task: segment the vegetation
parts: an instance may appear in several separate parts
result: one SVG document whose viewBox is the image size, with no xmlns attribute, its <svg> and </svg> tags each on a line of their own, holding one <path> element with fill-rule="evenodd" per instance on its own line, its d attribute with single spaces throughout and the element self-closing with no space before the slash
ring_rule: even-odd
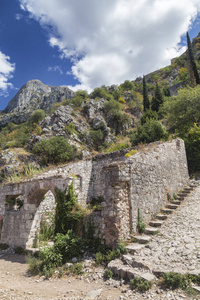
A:
<svg viewBox="0 0 200 300">
<path fill-rule="evenodd" d="M 142 218 L 141 213 L 139 208 L 138 208 L 137 223 L 137 229 L 138 233 L 142 234 L 143 233 L 144 233 L 146 225 L 142 222 Z"/>
<path fill-rule="evenodd" d="M 33 151 L 36 155 L 40 155 L 40 157 L 43 163 L 48 164 L 54 164 L 63 163 L 74 159 L 76 155 L 76 149 L 69 144 L 65 137 L 59 136 L 55 136 L 47 140 L 43 140 L 36 143 L 33 149 Z"/>
<path fill-rule="evenodd" d="M 196 84 L 200 84 L 200 80 L 196 65 L 196 62 L 195 61 L 193 52 L 191 43 L 190 38 L 188 32 L 187 33 L 187 43 L 188 49 L 189 65 L 190 69 L 192 73 L 191 76 L 191 80 L 192 82 L 192 77 L 194 76 Z"/>
<path fill-rule="evenodd" d="M 152 282 L 150 282 L 146 280 L 139 278 L 136 277 L 130 281 L 130 285 L 131 289 L 136 289 L 137 291 L 144 292 L 148 290 L 152 287 Z"/>
<path fill-rule="evenodd" d="M 143 75 L 143 103 L 144 113 L 148 108 L 149 110 L 150 106 L 148 92 L 145 78 Z"/>
</svg>

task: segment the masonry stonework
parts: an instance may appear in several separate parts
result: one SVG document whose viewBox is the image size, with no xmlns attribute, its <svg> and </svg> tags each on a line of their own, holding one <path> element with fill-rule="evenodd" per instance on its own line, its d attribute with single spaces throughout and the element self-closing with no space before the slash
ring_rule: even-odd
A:
<svg viewBox="0 0 200 300">
<path fill-rule="evenodd" d="M 173 194 L 181 190 L 188 181 L 188 171 L 184 143 L 180 138 L 166 143 L 156 142 L 143 147 L 138 148 L 138 152 L 134 155 L 128 158 L 124 157 L 128 150 L 122 150 L 107 154 L 99 155 L 92 158 L 68 164 L 54 169 L 44 173 L 36 178 L 18 183 L 6 184 L 0 188 L 0 217 L 3 221 L 0 243 L 1 242 L 14 246 L 31 247 L 36 233 L 39 231 L 42 217 L 45 212 L 53 211 L 55 206 L 54 190 L 56 186 L 63 191 L 73 180 L 79 203 L 84 206 L 91 201 L 91 199 L 99 196 L 103 199 L 101 211 L 93 213 L 93 218 L 96 230 L 96 235 L 100 236 L 109 245 L 114 246 L 119 238 L 123 240 L 129 239 L 131 231 L 136 231 L 138 207 L 140 209 L 144 222 L 147 223 L 152 217 L 156 213 L 166 204 L 167 198 L 167 193 Z M 6 206 L 6 201 L 9 197 L 13 198 L 22 197 L 24 204 L 19 210 L 15 210 Z"/>
</svg>

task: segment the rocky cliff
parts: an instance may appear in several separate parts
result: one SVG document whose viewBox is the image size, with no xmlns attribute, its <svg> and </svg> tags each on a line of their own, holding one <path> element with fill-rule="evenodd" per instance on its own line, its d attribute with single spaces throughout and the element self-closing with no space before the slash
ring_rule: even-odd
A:
<svg viewBox="0 0 200 300">
<path fill-rule="evenodd" d="M 69 88 L 65 87 L 59 87 L 51 86 L 43 84 L 40 80 L 31 80 L 21 87 L 17 94 L 13 97 L 5 109 L 3 113 L 11 113 L 18 114 L 25 113 L 27 114 L 32 112 L 37 109 L 42 109 L 46 111 L 50 108 L 53 103 L 60 102 L 66 99 L 71 99 L 74 94 Z"/>
</svg>

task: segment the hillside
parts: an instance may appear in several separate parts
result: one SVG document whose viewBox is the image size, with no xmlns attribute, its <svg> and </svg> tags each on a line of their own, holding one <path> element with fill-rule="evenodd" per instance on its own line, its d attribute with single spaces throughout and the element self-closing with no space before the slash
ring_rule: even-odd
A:
<svg viewBox="0 0 200 300">
<path fill-rule="evenodd" d="M 40 80 L 32 80 L 26 83 L 11 100 L 0 116 L 0 146 L 1 150 L 0 163 L 1 181 L 25 172 L 28 163 L 34 168 L 38 168 L 53 164 L 62 163 L 73 159 L 77 159 L 101 152 L 109 152 L 143 143 L 180 136 L 186 143 L 187 153 L 198 152 L 199 145 L 193 145 L 191 133 L 199 135 L 198 123 L 200 118 L 198 103 L 200 95 L 199 86 L 195 87 L 191 81 L 188 69 L 188 61 L 187 52 L 179 57 L 172 60 L 171 65 L 149 74 L 145 75 L 146 85 L 151 106 L 151 110 L 143 112 L 143 78 L 137 78 L 132 82 L 127 80 L 119 86 L 114 85 L 109 87 L 104 86 L 97 88 L 89 95 L 84 91 L 73 92 L 68 87 L 58 87 L 45 85 Z M 200 69 L 200 34 L 192 41 L 192 47 L 198 71 Z M 191 171 L 200 170 L 199 155 L 192 163 Z M 153 109 L 153 103 L 157 97 L 155 93 L 160 94 L 160 103 L 158 109 Z M 190 95 L 195 94 L 189 104 L 184 97 L 188 93 Z M 174 111 L 178 102 L 180 105 L 174 116 Z M 193 107 L 193 111 L 187 112 L 187 107 Z M 59 150 L 55 149 L 58 142 Z M 69 153 L 64 155 L 58 152 Z M 180 125 L 181 121 L 185 126 Z M 53 150 L 54 155 L 50 154 Z"/>
</svg>

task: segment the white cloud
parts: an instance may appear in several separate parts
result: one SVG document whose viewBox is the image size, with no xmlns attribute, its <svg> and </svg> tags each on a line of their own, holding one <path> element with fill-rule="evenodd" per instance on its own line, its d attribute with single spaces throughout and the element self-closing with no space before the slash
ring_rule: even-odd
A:
<svg viewBox="0 0 200 300">
<path fill-rule="evenodd" d="M 48 67 L 48 71 L 51 72 L 49 71 L 59 72 L 62 76 L 63 73 L 62 68 L 58 66 L 56 66 L 50 67 L 52 66 Z"/>
<path fill-rule="evenodd" d="M 15 64 L 11 63 L 10 62 L 10 57 L 5 55 L 4 53 L 0 52 L 0 95 L 7 95 L 7 92 L 8 88 L 12 88 L 14 86 L 8 80 L 12 78 L 12 73 L 14 72 L 15 68 Z"/>
<path fill-rule="evenodd" d="M 80 81 L 81 86 L 91 88 L 104 84 L 109 85 L 114 83 L 118 84 L 127 79 L 133 80 L 138 75 L 143 75 L 169 64 L 171 58 L 179 55 L 184 52 L 185 47 L 179 47 L 180 38 L 188 30 L 197 14 L 200 10 L 200 4 L 199 0 L 126 0 L 50 0 L 20 0 L 22 8 L 29 11 L 32 17 L 39 21 L 42 26 L 49 25 L 51 29 L 49 42 L 52 47 L 58 47 L 61 53 L 61 58 L 65 57 L 70 58 L 73 63 L 72 72 L 75 77 Z"/>
</svg>

